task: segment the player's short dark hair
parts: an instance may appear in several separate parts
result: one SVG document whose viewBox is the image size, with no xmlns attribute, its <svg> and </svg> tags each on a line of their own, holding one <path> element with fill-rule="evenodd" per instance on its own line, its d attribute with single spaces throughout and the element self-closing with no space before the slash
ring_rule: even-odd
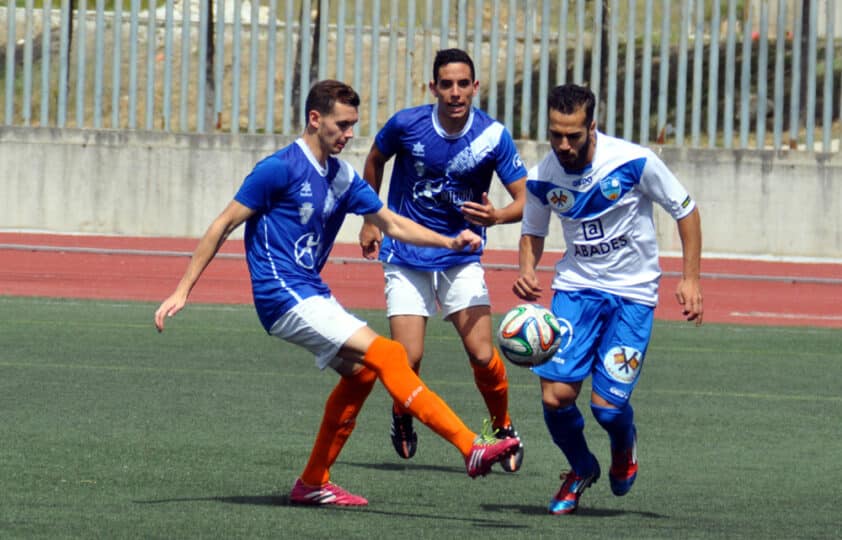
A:
<svg viewBox="0 0 842 540">
<path fill-rule="evenodd" d="M 360 98 L 357 92 L 350 86 L 340 81 L 328 79 L 316 82 L 311 88 L 307 96 L 305 104 L 305 112 L 308 116 L 313 109 L 323 115 L 330 114 L 333 110 L 335 103 L 340 103 L 358 108 L 360 104 Z"/>
<path fill-rule="evenodd" d="M 557 86 L 550 91 L 547 102 L 549 110 L 555 110 L 564 114 L 573 114 L 584 106 L 586 117 L 586 126 L 590 126 L 594 116 L 595 100 L 595 96 L 591 90 L 584 86 L 569 83 L 563 85 Z"/>
<path fill-rule="evenodd" d="M 473 61 L 468 53 L 461 49 L 455 48 L 437 50 L 433 65 L 433 79 L 434 83 L 438 83 L 439 79 L 439 69 L 443 66 L 452 63 L 463 63 L 469 66 L 472 83 L 475 79 L 475 69 Z"/>
</svg>

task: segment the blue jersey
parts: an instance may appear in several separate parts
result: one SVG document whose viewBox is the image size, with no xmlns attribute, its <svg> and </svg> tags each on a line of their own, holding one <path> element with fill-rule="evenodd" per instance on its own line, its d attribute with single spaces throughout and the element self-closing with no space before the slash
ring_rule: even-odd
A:
<svg viewBox="0 0 842 540">
<path fill-rule="evenodd" d="M 527 173 L 510 134 L 502 124 L 478 109 L 471 109 L 465 127 L 457 134 L 447 134 L 438 122 L 437 105 L 429 104 L 400 111 L 391 117 L 375 138 L 378 149 L 386 158 L 395 157 L 388 195 L 388 206 L 393 211 L 446 236 L 455 236 L 463 229 L 470 228 L 485 239 L 485 228 L 468 224 L 461 211 L 461 205 L 467 201 L 482 202 L 482 193 L 488 192 L 494 172 L 505 185 L 525 177 Z M 441 248 L 414 246 L 386 237 L 380 249 L 380 260 L 424 271 L 438 271 L 480 259 L 481 250 L 472 253 Z"/>
<path fill-rule="evenodd" d="M 323 169 L 303 140 L 298 141 L 261 160 L 246 178 L 234 199 L 257 213 L 246 222 L 245 237 L 245 251 L 251 278 L 255 308 L 266 331 L 286 312 L 304 299 L 315 295 L 330 296 L 330 289 L 321 278 L 320 272 L 326 262 L 344 218 L 348 213 L 361 214 L 377 213 L 383 205 L 376 193 L 345 161 L 332 157 L 327 160 L 327 168 Z"/>
</svg>

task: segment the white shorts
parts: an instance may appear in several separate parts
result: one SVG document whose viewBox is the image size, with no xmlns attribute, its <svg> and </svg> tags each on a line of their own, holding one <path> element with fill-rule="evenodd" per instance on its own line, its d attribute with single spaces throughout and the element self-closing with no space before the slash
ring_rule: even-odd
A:
<svg viewBox="0 0 842 540">
<path fill-rule="evenodd" d="M 339 350 L 354 333 L 367 324 L 345 310 L 334 297 L 312 296 L 302 301 L 276 321 L 270 330 L 270 334 L 307 349 L 315 355 L 315 363 L 321 369 L 337 366 L 341 360 L 336 357 Z"/>
<path fill-rule="evenodd" d="M 444 271 L 420 271 L 392 264 L 384 263 L 385 290 L 388 317 L 399 315 L 416 315 L 428 317 L 436 314 L 440 306 L 444 320 L 456 312 L 475 306 L 490 306 L 490 299 L 484 277 L 484 270 L 479 262 L 475 262 L 452 267 Z"/>
</svg>

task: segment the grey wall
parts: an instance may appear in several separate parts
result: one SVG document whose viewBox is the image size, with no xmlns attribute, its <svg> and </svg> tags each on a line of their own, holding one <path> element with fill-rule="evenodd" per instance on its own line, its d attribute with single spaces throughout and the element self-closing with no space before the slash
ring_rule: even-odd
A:
<svg viewBox="0 0 842 540">
<path fill-rule="evenodd" d="M 197 237 L 230 200 L 242 180 L 257 160 L 293 140 L 289 137 L 257 135 L 178 135 L 146 132 L 0 127 L 0 229 L 54 232 L 152 236 Z M 702 211 L 705 253 L 747 256 L 842 258 L 842 187 L 839 158 L 826 154 L 664 148 L 656 149 L 697 200 Z M 514 224 L 490 229 L 489 248 L 516 249 L 520 225 Z M 656 215 L 663 252 L 681 251 L 675 226 L 662 210 Z M 372 139 L 360 137 L 341 155 L 360 171 Z M 525 164 L 532 167 L 549 148 L 546 143 L 518 142 Z M 354 217 L 347 221 L 338 241 L 355 243 L 361 219 Z M 554 224 L 546 249 L 563 249 L 558 224 Z M 506 204 L 506 192 L 497 184 L 490 195 L 496 205 Z"/>
</svg>

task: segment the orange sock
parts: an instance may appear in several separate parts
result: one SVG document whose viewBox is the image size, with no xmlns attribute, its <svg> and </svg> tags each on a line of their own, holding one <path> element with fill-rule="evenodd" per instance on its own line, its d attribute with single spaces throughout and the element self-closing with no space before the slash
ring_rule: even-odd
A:
<svg viewBox="0 0 842 540">
<path fill-rule="evenodd" d="M 301 476 L 301 481 L 308 485 L 316 486 L 325 484 L 330 478 L 329 469 L 334 463 L 355 426 L 356 416 L 373 388 L 377 375 L 372 369 L 364 368 L 355 375 L 348 377 L 342 377 L 330 395 L 326 403 L 323 418 L 309 460 Z"/>
<path fill-rule="evenodd" d="M 403 407 L 402 403 L 397 401 L 393 401 L 393 412 L 396 414 L 408 414 L 408 411 Z M 411 366 L 411 368 L 416 375 L 420 377 L 420 363 L 415 366 Z"/>
<path fill-rule="evenodd" d="M 508 383 L 505 365 L 502 361 L 496 348 L 494 348 L 492 358 L 487 366 L 472 365 L 476 385 L 483 397 L 493 422 L 493 427 L 498 428 L 508 426 L 511 422 L 508 412 Z"/>
<path fill-rule="evenodd" d="M 409 366 L 405 349 L 398 342 L 379 336 L 371 344 L 364 357 L 364 364 L 374 370 L 386 389 L 395 401 L 400 404 L 421 422 L 459 449 L 465 457 L 469 454 L 476 435 L 466 427 L 461 420 L 437 394 L 430 390 L 426 386 Z"/>
</svg>

